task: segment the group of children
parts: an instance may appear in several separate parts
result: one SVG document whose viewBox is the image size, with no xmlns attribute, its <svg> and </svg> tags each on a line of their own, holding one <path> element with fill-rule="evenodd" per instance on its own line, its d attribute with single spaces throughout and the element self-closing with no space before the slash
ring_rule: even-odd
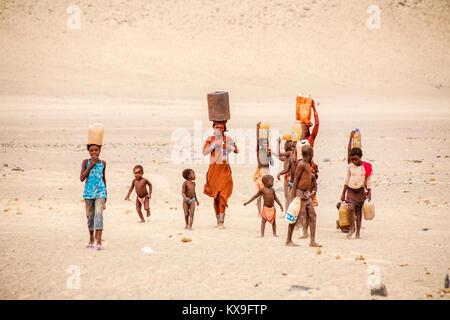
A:
<svg viewBox="0 0 450 320">
<path fill-rule="evenodd" d="M 313 148 L 314 140 L 317 135 L 318 117 L 314 108 L 316 122 L 313 134 L 309 134 L 309 127 L 305 126 L 301 141 L 287 140 L 284 146 L 285 152 L 280 154 L 280 139 L 278 147 L 278 158 L 284 162 L 284 168 L 277 176 L 278 180 L 285 174 L 284 192 L 285 196 L 286 218 L 289 222 L 286 242 L 286 246 L 298 246 L 292 240 L 294 229 L 302 226 L 303 232 L 303 239 L 310 237 L 310 247 L 321 247 L 315 240 L 316 228 L 316 213 L 314 208 L 317 204 L 316 196 L 317 190 L 318 167 L 313 160 L 314 153 Z M 106 162 L 99 159 L 101 146 L 91 144 L 86 146 L 91 158 L 83 161 L 80 176 L 81 182 L 86 181 L 83 197 L 85 201 L 89 238 L 88 248 L 102 249 L 103 212 L 106 208 L 107 194 L 105 170 Z M 338 221 L 336 226 L 348 234 L 349 239 L 355 232 L 355 220 L 356 222 L 356 238 L 360 239 L 360 232 L 362 216 L 361 210 L 366 198 L 371 201 L 371 182 L 372 168 L 370 164 L 361 160 L 363 151 L 359 148 L 351 148 L 349 142 L 347 175 L 340 201 L 348 203 L 350 226 L 340 226 Z M 269 174 L 263 174 L 256 194 L 244 204 L 244 207 L 256 199 L 262 199 L 263 206 L 260 212 L 261 220 L 261 237 L 264 237 L 265 226 L 267 221 L 272 225 L 273 235 L 277 237 L 276 228 L 276 216 L 275 201 L 283 212 L 284 209 L 273 188 L 275 178 Z M 141 223 L 145 221 L 142 211 L 142 204 L 149 218 L 151 214 L 149 202 L 152 194 L 152 185 L 150 181 L 143 177 L 144 169 L 140 164 L 133 168 L 134 178 L 124 200 L 129 200 L 133 189 L 137 190 L 136 207 Z M 182 175 L 185 180 L 182 186 L 183 210 L 187 229 L 192 230 L 195 209 L 199 204 L 195 189 L 195 172 L 191 169 L 184 169 Z M 218 212 L 218 227 L 224 226 Z M 271 148 L 266 148 L 267 155 L 271 156 Z M 205 195 L 207 190 L 208 182 L 205 186 Z M 351 139 L 355 131 L 351 132 Z M 220 199 L 220 192 L 216 197 Z M 233 150 L 237 150 L 233 144 Z"/>
</svg>

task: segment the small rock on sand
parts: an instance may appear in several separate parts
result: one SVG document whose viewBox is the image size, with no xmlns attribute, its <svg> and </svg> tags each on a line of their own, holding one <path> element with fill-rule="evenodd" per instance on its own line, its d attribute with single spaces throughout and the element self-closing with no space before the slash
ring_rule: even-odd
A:
<svg viewBox="0 0 450 320">
<path fill-rule="evenodd" d="M 191 242 L 192 240 L 192 239 L 184 237 L 180 240 L 183 242 Z"/>
</svg>

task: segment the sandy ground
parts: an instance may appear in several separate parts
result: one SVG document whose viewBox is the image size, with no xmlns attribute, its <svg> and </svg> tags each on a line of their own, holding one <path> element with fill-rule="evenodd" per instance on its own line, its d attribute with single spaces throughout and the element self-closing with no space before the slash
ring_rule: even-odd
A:
<svg viewBox="0 0 450 320">
<path fill-rule="evenodd" d="M 448 1 L 381 1 L 382 27 L 378 31 L 366 29 L 367 7 L 372 1 L 259 1 L 244 3 L 230 0 L 220 6 L 208 1 L 104 1 L 76 1 L 83 12 L 81 30 L 68 30 L 66 25 L 68 1 L 41 1 L 2 1 L 0 5 L 0 154 L 0 299 L 371 299 L 367 271 L 370 264 L 379 267 L 382 282 L 387 286 L 388 299 L 450 299 L 450 294 L 441 294 L 445 275 L 450 272 L 450 221 L 449 217 L 450 167 L 450 77 L 449 64 L 450 30 Z M 230 91 L 232 118 L 228 127 L 253 131 L 258 120 L 267 120 L 275 131 L 283 133 L 292 125 L 296 92 L 309 90 L 319 102 L 320 126 L 314 154 L 320 169 L 317 241 L 323 245 L 320 255 L 302 239 L 296 248 L 284 247 L 287 227 L 280 215 L 277 220 L 279 237 L 274 239 L 268 227 L 264 239 L 257 238 L 260 224 L 255 205 L 241 206 L 256 190 L 251 178 L 255 169 L 252 143 L 245 139 L 237 142 L 247 161 L 232 164 L 234 186 L 224 230 L 216 230 L 211 199 L 202 194 L 207 167 L 206 163 L 173 163 L 171 153 L 179 142 L 171 140 L 176 129 L 184 128 L 193 139 L 196 125 L 204 135 L 210 127 L 206 110 L 206 92 L 219 89 Z M 364 158 L 372 162 L 375 170 L 373 194 L 376 208 L 375 220 L 363 221 L 362 240 L 349 240 L 335 228 L 336 208 L 344 181 L 346 148 L 349 132 L 357 126 L 362 130 Z M 104 250 L 99 252 L 84 248 L 88 239 L 79 173 L 82 160 L 89 156 L 85 148 L 88 124 L 102 121 L 106 127 L 102 157 L 107 163 L 108 202 L 105 213 Z M 139 225 L 133 202 L 123 201 L 133 176 L 132 167 L 139 162 L 154 186 L 151 222 Z M 181 203 L 182 168 L 195 169 L 200 205 L 196 213 L 193 231 L 185 231 Z M 72 268 L 80 268 L 80 289 L 69 289 Z M 293 284 L 312 288 L 308 291 L 289 290 Z M 283 198 L 281 181 L 275 184 L 279 197 Z M 148 245 L 154 250 L 149 254 L 140 250 Z M 181 243 L 181 237 L 190 237 L 193 242 Z"/>
</svg>

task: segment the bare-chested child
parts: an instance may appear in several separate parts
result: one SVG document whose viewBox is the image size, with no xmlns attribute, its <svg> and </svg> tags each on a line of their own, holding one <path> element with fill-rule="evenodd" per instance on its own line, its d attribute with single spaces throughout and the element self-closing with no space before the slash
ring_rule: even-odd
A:
<svg viewBox="0 0 450 320">
<path fill-rule="evenodd" d="M 139 216 L 141 220 L 139 223 L 145 222 L 141 209 L 143 203 L 145 209 L 147 213 L 147 217 L 150 217 L 151 213 L 150 211 L 149 200 L 151 199 L 152 189 L 152 185 L 149 180 L 143 177 L 144 170 L 141 165 L 136 165 L 133 170 L 135 178 L 132 182 L 129 190 L 125 200 L 130 200 L 130 195 L 135 187 L 137 196 L 136 201 L 136 209 Z M 147 185 L 150 188 L 147 192 Z"/>
<path fill-rule="evenodd" d="M 284 148 L 285 152 L 281 153 L 280 150 L 280 146 L 281 138 L 278 138 L 278 157 L 280 161 L 283 161 L 284 165 L 284 171 L 289 165 L 289 160 L 295 149 L 294 144 L 291 140 L 287 140 L 284 145 Z M 289 205 L 290 201 L 290 191 L 291 193 L 290 184 L 290 176 L 287 172 L 284 176 L 284 182 L 283 186 L 285 201 L 285 207 L 286 209 Z"/>
<path fill-rule="evenodd" d="M 261 196 L 263 197 L 263 207 L 261 213 L 262 220 L 261 221 L 261 237 L 264 237 L 265 225 L 267 221 L 272 224 L 273 235 L 277 238 L 276 229 L 276 212 L 274 204 L 275 201 L 280 207 L 281 211 L 283 211 L 283 207 L 276 195 L 274 188 L 273 190 L 274 178 L 270 175 L 264 175 L 262 179 L 262 183 L 264 184 L 264 187 L 260 188 L 256 194 L 248 201 L 244 203 L 244 207 L 245 206 Z"/>
<path fill-rule="evenodd" d="M 311 168 L 311 161 L 313 157 L 313 147 L 306 145 L 301 148 L 303 159 L 298 164 L 294 175 L 294 179 L 291 196 L 292 200 L 297 197 L 301 199 L 301 204 L 299 208 L 299 214 L 297 218 L 298 220 L 303 214 L 305 217 L 304 222 L 309 224 L 311 236 L 310 237 L 310 247 L 320 247 L 320 245 L 315 242 L 316 220 L 316 215 L 312 201 L 312 197 L 316 191 L 316 180 Z M 291 224 L 289 224 L 287 237 L 286 246 L 298 246 L 292 242 L 292 237 L 295 226 L 295 222 Z"/>
<path fill-rule="evenodd" d="M 186 225 L 185 229 L 193 230 L 192 226 L 194 218 L 195 205 L 199 205 L 195 189 L 195 172 L 191 169 L 186 169 L 182 171 L 182 175 L 185 180 L 182 186 L 183 207 Z"/>
</svg>

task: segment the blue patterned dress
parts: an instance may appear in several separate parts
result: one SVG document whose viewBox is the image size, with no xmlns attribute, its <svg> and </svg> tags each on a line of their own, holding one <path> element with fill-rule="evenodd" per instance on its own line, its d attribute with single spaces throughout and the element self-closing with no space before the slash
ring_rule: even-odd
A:
<svg viewBox="0 0 450 320">
<path fill-rule="evenodd" d="M 106 186 L 103 180 L 103 173 L 104 167 L 103 162 L 99 162 L 93 167 L 91 169 L 85 185 L 83 197 L 85 199 L 107 198 L 107 193 Z M 89 160 L 86 165 L 86 169 L 89 166 L 90 162 Z"/>
</svg>

